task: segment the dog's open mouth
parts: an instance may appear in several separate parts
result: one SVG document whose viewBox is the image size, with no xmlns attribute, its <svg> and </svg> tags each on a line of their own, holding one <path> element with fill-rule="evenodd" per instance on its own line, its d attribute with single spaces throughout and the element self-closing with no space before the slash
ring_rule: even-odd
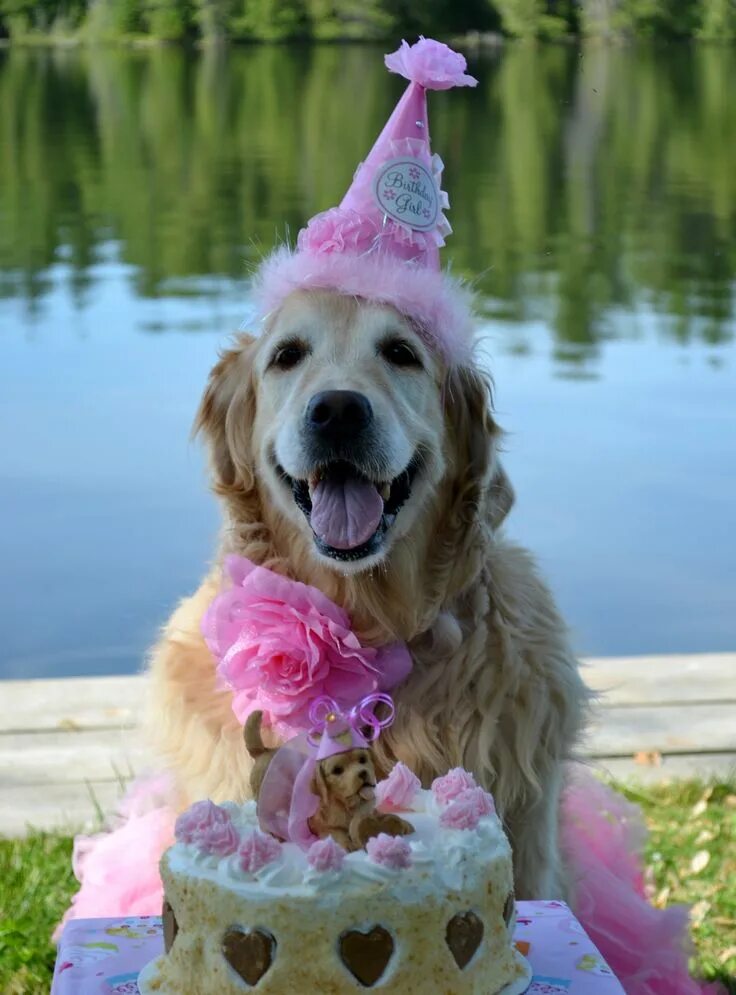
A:
<svg viewBox="0 0 736 995">
<path fill-rule="evenodd" d="M 378 551 L 385 535 L 393 524 L 399 511 L 408 499 L 419 467 L 419 459 L 416 455 L 403 472 L 388 482 L 374 482 L 350 462 L 342 460 L 331 462 L 313 472 L 308 480 L 293 479 L 278 465 L 277 471 L 286 484 L 291 488 L 294 500 L 309 521 L 319 550 L 325 555 L 338 560 L 352 561 L 364 558 Z"/>
</svg>

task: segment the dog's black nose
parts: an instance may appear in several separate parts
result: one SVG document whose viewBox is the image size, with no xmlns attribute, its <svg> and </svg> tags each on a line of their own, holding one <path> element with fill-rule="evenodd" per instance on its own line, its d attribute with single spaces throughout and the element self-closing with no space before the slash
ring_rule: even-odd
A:
<svg viewBox="0 0 736 995">
<path fill-rule="evenodd" d="M 358 392 L 346 390 L 321 391 L 312 397 L 306 410 L 306 420 L 308 428 L 325 439 L 333 441 L 340 441 L 352 439 L 369 426 L 373 418 L 373 411 L 368 398 Z"/>
<path fill-rule="evenodd" d="M 360 776 L 361 780 L 365 782 L 369 779 L 369 775 L 367 770 L 361 770 L 360 772 Z"/>
</svg>

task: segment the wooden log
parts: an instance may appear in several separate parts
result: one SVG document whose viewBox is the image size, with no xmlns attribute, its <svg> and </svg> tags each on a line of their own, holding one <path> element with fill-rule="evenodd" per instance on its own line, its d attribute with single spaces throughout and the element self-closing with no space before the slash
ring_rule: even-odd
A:
<svg viewBox="0 0 736 995">
<path fill-rule="evenodd" d="M 118 781 L 104 781 L 92 783 L 75 783 L 49 784 L 41 787 L 37 785 L 0 785 L 0 835 L 15 837 L 24 836 L 32 829 L 53 830 L 73 834 L 79 831 L 96 831 L 102 828 L 108 821 L 122 795 L 123 788 Z"/>
<path fill-rule="evenodd" d="M 609 757 L 591 758 L 587 764 L 593 772 L 607 778 L 628 783 L 637 783 L 649 785 L 684 779 L 698 779 L 727 781 L 736 777 L 736 751 L 712 754 L 675 754 L 656 757 L 651 755 L 639 756 L 638 760 L 633 757 Z"/>
<path fill-rule="evenodd" d="M 70 678 L 0 682 L 0 732 L 62 731 L 107 728 L 115 726 L 132 726 L 136 724 L 143 708 L 145 679 L 142 675 L 83 678 Z"/>
<path fill-rule="evenodd" d="M 616 706 L 595 711 L 590 726 L 583 742 L 583 753 L 592 756 L 627 756 L 643 751 L 656 751 L 669 754 L 709 753 L 736 750 L 736 710 L 733 704 L 706 703 L 702 704 L 657 706 L 653 705 Z"/>
<path fill-rule="evenodd" d="M 602 706 L 636 704 L 669 705 L 683 703 L 736 701 L 736 654 L 699 654 L 693 655 L 653 656 L 629 658 L 608 658 L 583 661 L 582 668 L 583 678 L 590 687 L 601 695 Z"/>
<path fill-rule="evenodd" d="M 43 785 L 88 781 L 102 781 L 128 778 L 144 769 L 151 761 L 150 753 L 146 749 L 137 730 L 112 729 L 23 734 L 10 733 L 0 736 L 0 786 Z"/>
</svg>

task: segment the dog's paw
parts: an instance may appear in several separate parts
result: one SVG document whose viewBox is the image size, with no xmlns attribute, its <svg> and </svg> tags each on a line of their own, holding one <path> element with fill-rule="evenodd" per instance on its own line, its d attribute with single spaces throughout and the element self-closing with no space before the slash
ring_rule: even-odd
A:
<svg viewBox="0 0 736 995">
<path fill-rule="evenodd" d="M 414 832 L 414 828 L 410 823 L 396 815 L 374 812 L 361 818 L 355 827 L 351 827 L 351 835 L 362 849 L 368 840 L 382 833 L 391 836 L 403 836 Z"/>
<path fill-rule="evenodd" d="M 398 816 L 393 814 L 385 814 L 380 817 L 380 827 L 379 831 L 391 836 L 402 836 L 411 834 L 415 831 L 412 824 Z"/>
</svg>

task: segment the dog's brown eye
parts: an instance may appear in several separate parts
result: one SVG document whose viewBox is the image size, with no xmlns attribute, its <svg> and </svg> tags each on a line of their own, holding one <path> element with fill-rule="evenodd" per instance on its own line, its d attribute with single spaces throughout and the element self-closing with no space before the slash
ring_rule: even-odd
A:
<svg viewBox="0 0 736 995">
<path fill-rule="evenodd" d="M 343 767 L 341 766 L 337 766 L 333 768 L 332 773 L 335 775 L 341 775 L 343 772 Z"/>
<path fill-rule="evenodd" d="M 406 341 L 397 338 L 393 338 L 385 341 L 381 344 L 380 349 L 381 355 L 394 366 L 422 368 L 421 361 L 412 347 Z"/>
<path fill-rule="evenodd" d="M 287 370 L 291 369 L 297 365 L 306 357 L 308 350 L 304 343 L 297 340 L 293 340 L 284 343 L 277 348 L 271 360 L 270 366 L 282 370 Z"/>
</svg>

